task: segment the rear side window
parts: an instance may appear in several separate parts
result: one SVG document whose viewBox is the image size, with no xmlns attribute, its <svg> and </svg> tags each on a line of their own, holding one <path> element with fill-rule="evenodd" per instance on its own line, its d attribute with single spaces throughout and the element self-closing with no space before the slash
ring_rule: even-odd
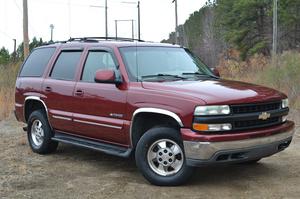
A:
<svg viewBox="0 0 300 199">
<path fill-rule="evenodd" d="M 81 80 L 87 82 L 94 82 L 95 75 L 97 70 L 114 69 L 116 69 L 116 65 L 111 54 L 109 52 L 103 51 L 90 51 L 86 60 Z"/>
<path fill-rule="evenodd" d="M 50 59 L 54 53 L 55 52 L 55 48 L 42 48 L 38 49 L 35 49 L 30 55 L 24 64 L 20 73 L 20 77 L 38 77 L 42 76 L 46 67 L 47 66 Z"/>
<path fill-rule="evenodd" d="M 50 77 L 54 79 L 65 80 L 74 80 L 75 76 L 75 72 L 81 56 L 82 51 L 62 51 L 59 56 L 52 70 Z"/>
</svg>

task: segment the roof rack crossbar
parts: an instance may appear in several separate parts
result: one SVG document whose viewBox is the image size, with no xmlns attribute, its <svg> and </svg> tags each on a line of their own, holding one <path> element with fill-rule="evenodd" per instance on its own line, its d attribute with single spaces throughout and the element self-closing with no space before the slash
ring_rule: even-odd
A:
<svg viewBox="0 0 300 199">
<path fill-rule="evenodd" d="M 130 38 L 116 37 L 118 38 L 114 37 L 80 37 L 76 38 L 70 38 L 67 42 L 79 41 L 82 42 L 97 42 L 99 40 L 108 40 L 112 41 L 110 40 L 119 41 L 135 41 L 144 42 L 144 40 Z"/>
</svg>

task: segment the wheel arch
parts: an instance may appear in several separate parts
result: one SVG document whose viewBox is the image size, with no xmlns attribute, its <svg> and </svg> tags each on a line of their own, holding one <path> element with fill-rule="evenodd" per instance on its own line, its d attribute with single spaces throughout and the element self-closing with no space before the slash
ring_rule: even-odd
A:
<svg viewBox="0 0 300 199">
<path fill-rule="evenodd" d="M 181 119 L 180 118 L 177 114 L 171 111 L 163 109 L 157 108 L 138 108 L 138 109 L 134 111 L 131 122 L 130 131 L 130 144 L 134 149 L 139 139 L 145 132 L 139 132 L 137 135 L 136 131 L 139 129 L 136 129 L 137 122 L 139 122 L 140 115 L 142 118 L 142 115 L 147 116 L 152 115 L 156 116 L 160 118 L 163 118 L 167 120 L 178 127 L 178 128 L 182 128 L 184 126 Z M 156 126 L 164 123 L 161 122 L 156 125 L 151 125 L 153 126 L 151 127 Z M 146 130 L 148 130 L 147 127 Z"/>
<path fill-rule="evenodd" d="M 45 111 L 47 119 L 51 128 L 52 128 L 50 122 L 49 123 L 48 109 L 45 103 L 40 97 L 36 96 L 29 96 L 25 98 L 24 102 L 24 106 L 23 110 L 25 122 L 27 122 L 27 121 L 29 117 L 29 113 L 28 106 L 30 105 L 32 105 L 30 106 L 35 105 L 34 108 L 35 106 L 34 110 L 41 109 L 41 108 Z"/>
</svg>

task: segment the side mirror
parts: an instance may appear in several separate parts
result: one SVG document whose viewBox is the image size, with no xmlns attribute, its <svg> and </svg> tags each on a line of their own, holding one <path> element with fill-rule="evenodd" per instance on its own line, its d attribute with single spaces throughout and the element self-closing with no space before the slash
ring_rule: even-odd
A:
<svg viewBox="0 0 300 199">
<path fill-rule="evenodd" d="M 109 69 L 107 70 L 100 70 L 96 71 L 95 78 L 95 82 L 100 83 L 110 83 L 119 84 L 123 82 L 118 78 L 116 78 L 116 75 L 114 70 L 109 70 Z"/>
<path fill-rule="evenodd" d="M 210 68 L 212 72 L 215 76 L 220 77 L 220 74 L 218 69 L 216 68 Z"/>
</svg>

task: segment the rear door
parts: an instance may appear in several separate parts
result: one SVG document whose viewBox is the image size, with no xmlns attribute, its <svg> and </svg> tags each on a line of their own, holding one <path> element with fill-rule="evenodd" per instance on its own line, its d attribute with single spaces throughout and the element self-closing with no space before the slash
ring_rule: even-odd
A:
<svg viewBox="0 0 300 199">
<path fill-rule="evenodd" d="M 122 85 L 117 86 L 113 83 L 96 83 L 94 80 L 95 74 L 97 70 L 106 69 L 110 69 L 115 70 L 116 73 L 119 73 L 117 60 L 110 49 L 102 48 L 104 49 L 97 49 L 89 50 L 82 70 L 80 79 L 76 85 L 74 93 L 74 130 L 76 133 L 86 137 L 97 139 L 112 143 L 124 144 L 128 142 L 124 132 L 124 121 L 126 101 L 126 89 L 122 88 Z"/>
<path fill-rule="evenodd" d="M 82 53 L 82 50 L 78 49 L 66 49 L 61 51 L 56 60 L 49 74 L 48 78 L 46 78 L 43 84 L 43 90 L 45 94 L 45 100 L 48 107 L 49 121 L 50 119 L 51 124 L 54 129 L 66 132 L 72 132 L 72 100 L 75 86 L 75 82 L 77 71 L 79 67 Z"/>
<path fill-rule="evenodd" d="M 25 122 L 24 107 L 24 102 L 26 97 L 31 96 L 37 96 L 42 97 L 41 92 L 42 84 L 44 79 L 43 77 L 46 69 L 50 64 L 52 58 L 56 50 L 56 47 L 41 47 L 33 50 L 33 51 L 26 60 L 24 64 L 23 64 L 16 82 L 16 88 L 15 93 L 16 91 L 15 100 L 16 104 L 15 105 L 16 114 L 17 118 Z"/>
</svg>

